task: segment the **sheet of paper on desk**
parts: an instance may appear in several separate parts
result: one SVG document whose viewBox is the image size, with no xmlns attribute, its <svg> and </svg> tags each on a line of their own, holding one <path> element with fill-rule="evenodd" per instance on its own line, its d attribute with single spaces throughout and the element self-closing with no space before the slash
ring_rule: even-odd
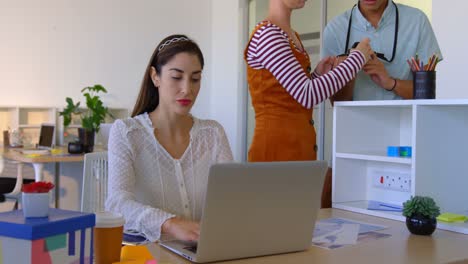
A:
<svg viewBox="0 0 468 264">
<path fill-rule="evenodd" d="M 50 153 L 50 151 L 45 149 L 24 149 L 19 152 L 24 155 L 34 155 L 38 156 L 42 155 L 46 155 Z"/>
<path fill-rule="evenodd" d="M 359 231 L 359 224 L 341 224 L 337 229 L 318 237 L 313 237 L 313 243 L 324 243 L 341 245 L 345 245 L 354 244 L 357 242 Z M 335 229 L 331 226 L 336 224 L 323 224 L 326 225 L 330 225 L 328 228 Z"/>
<path fill-rule="evenodd" d="M 316 246 L 329 249 L 333 249 L 366 241 L 389 237 L 390 235 L 382 233 L 376 232 L 375 231 L 387 228 L 386 226 L 372 224 L 341 218 L 329 218 L 317 222 L 314 233 L 312 244 Z"/>
</svg>

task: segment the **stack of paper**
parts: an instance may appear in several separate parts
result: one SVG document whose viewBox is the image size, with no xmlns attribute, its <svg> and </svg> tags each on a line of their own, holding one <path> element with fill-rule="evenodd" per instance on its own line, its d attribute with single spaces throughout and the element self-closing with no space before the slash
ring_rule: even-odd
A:
<svg viewBox="0 0 468 264">
<path fill-rule="evenodd" d="M 375 232 L 375 231 L 387 228 L 386 226 L 377 225 L 341 218 L 329 218 L 317 222 L 314 233 L 312 244 L 319 247 L 330 249 L 336 249 L 348 245 L 352 245 L 360 242 L 389 237 L 392 235 Z"/>
</svg>

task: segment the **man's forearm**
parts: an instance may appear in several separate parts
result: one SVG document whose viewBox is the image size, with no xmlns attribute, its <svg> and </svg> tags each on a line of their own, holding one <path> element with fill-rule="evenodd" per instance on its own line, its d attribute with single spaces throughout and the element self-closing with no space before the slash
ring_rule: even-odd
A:
<svg viewBox="0 0 468 264">
<path fill-rule="evenodd" d="M 413 81 L 411 80 L 397 80 L 397 83 L 394 90 L 394 93 L 404 99 L 412 99 L 413 97 Z"/>
</svg>

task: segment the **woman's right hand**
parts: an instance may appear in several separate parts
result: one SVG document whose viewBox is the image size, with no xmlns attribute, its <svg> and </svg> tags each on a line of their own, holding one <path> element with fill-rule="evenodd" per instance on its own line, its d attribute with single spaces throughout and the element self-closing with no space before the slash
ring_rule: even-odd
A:
<svg viewBox="0 0 468 264">
<path fill-rule="evenodd" d="M 200 226 L 198 222 L 191 221 L 183 219 L 176 217 L 166 220 L 163 224 L 161 228 L 162 228 L 162 233 L 168 234 L 176 239 L 186 241 L 198 241 L 199 236 L 200 232 Z"/>
<path fill-rule="evenodd" d="M 374 53 L 370 45 L 370 40 L 369 38 L 365 38 L 361 40 L 355 49 L 361 51 L 362 53 L 365 57 L 365 61 L 367 64 L 367 61 L 372 57 L 370 56 Z"/>
</svg>

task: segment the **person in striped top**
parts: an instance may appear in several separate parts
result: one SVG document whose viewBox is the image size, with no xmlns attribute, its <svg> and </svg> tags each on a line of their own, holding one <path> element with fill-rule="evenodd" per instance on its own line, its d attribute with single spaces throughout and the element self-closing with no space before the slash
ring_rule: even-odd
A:
<svg viewBox="0 0 468 264">
<path fill-rule="evenodd" d="M 327 99 L 347 84 L 363 68 L 372 53 L 368 39 L 363 39 L 355 49 L 351 51 L 347 59 L 338 64 L 334 57 L 327 57 L 320 62 L 312 73 L 310 73 L 310 59 L 301 42 L 298 35 L 291 27 L 291 15 L 293 10 L 302 8 L 305 4 L 306 0 L 270 0 L 268 17 L 257 25 L 245 50 L 244 57 L 247 64 L 247 75 L 252 102 L 255 112 L 255 119 L 256 123 L 253 140 L 249 150 L 248 161 L 276 161 L 315 160 L 317 149 L 315 142 L 315 132 L 311 118 L 313 106 Z"/>
</svg>

